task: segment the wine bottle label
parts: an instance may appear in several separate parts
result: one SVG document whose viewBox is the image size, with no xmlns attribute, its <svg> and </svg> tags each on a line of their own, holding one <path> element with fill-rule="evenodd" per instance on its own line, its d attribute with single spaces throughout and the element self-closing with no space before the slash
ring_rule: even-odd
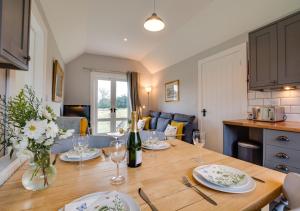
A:
<svg viewBox="0 0 300 211">
<path fill-rule="evenodd" d="M 142 164 L 142 150 L 138 150 L 140 151 L 136 151 L 136 165 L 140 164 L 141 162 Z"/>
</svg>

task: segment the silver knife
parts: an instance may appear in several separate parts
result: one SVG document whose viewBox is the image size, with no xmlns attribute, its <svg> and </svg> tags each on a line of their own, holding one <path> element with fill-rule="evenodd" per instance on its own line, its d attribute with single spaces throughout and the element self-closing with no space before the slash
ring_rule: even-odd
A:
<svg viewBox="0 0 300 211">
<path fill-rule="evenodd" d="M 142 199 L 148 204 L 152 211 L 158 211 L 158 210 L 152 203 L 148 197 L 145 193 L 140 187 L 138 190 L 138 192 L 139 194 Z"/>
</svg>

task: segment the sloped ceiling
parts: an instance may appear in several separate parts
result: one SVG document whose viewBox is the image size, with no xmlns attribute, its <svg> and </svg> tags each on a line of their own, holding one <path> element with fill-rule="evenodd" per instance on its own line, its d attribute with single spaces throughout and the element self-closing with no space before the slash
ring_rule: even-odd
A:
<svg viewBox="0 0 300 211">
<path fill-rule="evenodd" d="M 156 72 L 185 59 L 195 54 L 217 45 L 231 38 L 254 29 L 300 9 L 300 0 L 157 0 L 157 13 L 166 23 L 165 30 L 155 33 L 146 31 L 143 27 L 143 22 L 153 11 L 153 1 L 149 0 L 40 0 L 51 28 L 53 32 L 62 55 L 66 63 L 77 57 L 84 52 L 128 58 L 140 61 L 151 72 Z M 128 41 L 124 42 L 125 37 Z"/>
</svg>

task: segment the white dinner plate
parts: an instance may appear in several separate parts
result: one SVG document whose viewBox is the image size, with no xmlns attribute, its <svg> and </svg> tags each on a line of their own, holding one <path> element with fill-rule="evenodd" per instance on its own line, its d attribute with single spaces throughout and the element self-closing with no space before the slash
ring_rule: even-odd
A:
<svg viewBox="0 0 300 211">
<path fill-rule="evenodd" d="M 205 179 L 209 182 L 213 183 L 213 184 L 225 187 L 236 188 L 241 188 L 245 186 L 250 182 L 249 178 L 250 178 L 248 175 L 241 171 L 237 169 L 228 166 L 212 164 L 212 165 L 201 166 L 201 168 L 197 168 L 195 171 Z"/>
<path fill-rule="evenodd" d="M 144 142 L 142 145 L 143 148 L 150 150 L 162 150 L 170 148 L 170 144 L 168 142 L 164 141 L 158 141 L 154 143 L 149 143 L 145 142 L 147 143 Z"/>
<path fill-rule="evenodd" d="M 96 148 L 91 148 L 94 150 L 96 150 L 95 154 L 94 154 L 90 156 L 86 156 L 82 157 L 82 161 L 86 161 L 89 160 L 94 159 L 102 155 L 102 154 L 101 150 Z M 80 160 L 80 158 L 69 158 L 67 154 L 69 152 L 64 152 L 66 153 L 62 153 L 59 157 L 62 161 L 71 162 L 79 162 Z"/>
<path fill-rule="evenodd" d="M 249 182 L 247 184 L 240 187 L 226 187 L 214 184 L 208 181 L 204 178 L 198 173 L 199 169 L 203 168 L 203 166 L 199 166 L 193 170 L 193 176 L 197 182 L 198 182 L 204 186 L 205 186 L 214 190 L 230 193 L 245 193 L 253 191 L 256 187 L 256 184 L 254 180 L 245 173 L 248 178 Z"/>
<path fill-rule="evenodd" d="M 119 197 L 125 204 L 129 209 L 129 211 L 139 211 L 141 210 L 139 206 L 132 197 L 124 193 L 118 192 L 117 193 Z M 74 202 L 83 201 L 83 202 L 88 199 L 94 197 L 105 197 L 105 195 L 107 195 L 111 193 L 112 192 L 95 192 L 97 193 L 92 193 L 81 197 L 71 202 L 71 203 Z M 60 208 L 59 211 L 64 211 L 64 208 Z M 77 211 L 79 210 L 75 210 L 73 211 Z"/>
</svg>

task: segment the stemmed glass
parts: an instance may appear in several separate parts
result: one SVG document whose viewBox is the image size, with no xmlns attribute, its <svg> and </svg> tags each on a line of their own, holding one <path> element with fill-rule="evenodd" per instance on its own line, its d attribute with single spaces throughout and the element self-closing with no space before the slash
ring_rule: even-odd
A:
<svg viewBox="0 0 300 211">
<path fill-rule="evenodd" d="M 83 154 L 88 148 L 88 137 L 86 136 L 78 135 L 74 135 L 73 138 L 73 147 L 76 152 L 79 153 L 80 157 L 80 162 L 79 164 L 80 168 L 83 166 L 82 161 Z"/>
<path fill-rule="evenodd" d="M 198 148 L 203 148 L 205 144 L 205 133 L 203 132 L 198 131 L 194 131 L 193 134 L 193 141 L 194 145 Z M 192 160 L 198 163 L 202 163 L 202 159 L 200 155 L 199 157 L 192 158 Z"/>
<path fill-rule="evenodd" d="M 194 145 L 200 148 L 204 147 L 205 143 L 205 133 L 203 132 L 198 131 L 194 131 L 193 134 L 193 141 Z"/>
<path fill-rule="evenodd" d="M 121 140 L 115 139 L 117 140 L 112 141 L 110 145 L 111 147 L 111 151 L 110 155 L 111 159 L 117 166 L 117 175 L 111 178 L 111 183 L 116 185 L 121 184 L 125 182 L 125 177 L 119 174 L 119 165 L 125 158 L 126 152 L 126 148 L 125 143 Z"/>
</svg>

